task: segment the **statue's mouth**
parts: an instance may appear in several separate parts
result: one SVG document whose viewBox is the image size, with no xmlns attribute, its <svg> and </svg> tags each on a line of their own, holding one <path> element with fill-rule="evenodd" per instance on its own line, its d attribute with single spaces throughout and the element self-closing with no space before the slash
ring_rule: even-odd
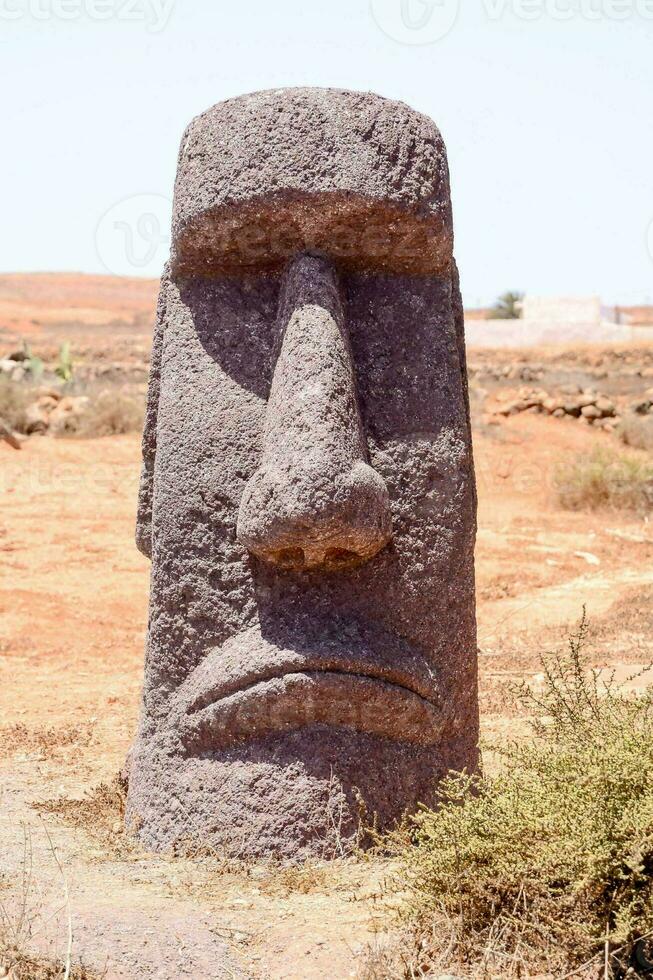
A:
<svg viewBox="0 0 653 980">
<path fill-rule="evenodd" d="M 178 691 L 182 706 L 181 731 L 186 750 L 198 754 L 315 725 L 333 726 L 420 745 L 434 744 L 441 735 L 443 720 L 435 674 L 423 655 L 398 642 L 369 644 L 363 637 L 320 638 L 319 642 L 294 647 L 269 641 L 257 627 L 229 640 L 223 647 L 211 651 Z"/>
</svg>

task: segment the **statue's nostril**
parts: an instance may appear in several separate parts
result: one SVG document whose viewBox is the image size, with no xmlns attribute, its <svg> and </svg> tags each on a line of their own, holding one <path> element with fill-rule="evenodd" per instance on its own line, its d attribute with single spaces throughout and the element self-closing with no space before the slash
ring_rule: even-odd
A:
<svg viewBox="0 0 653 980">
<path fill-rule="evenodd" d="M 294 568 L 302 568 L 305 564 L 305 557 L 303 549 L 299 547 L 292 547 L 279 550 L 274 557 L 277 564 L 283 567 Z"/>
<path fill-rule="evenodd" d="M 350 550 L 339 548 L 331 548 L 326 550 L 324 557 L 325 563 L 342 564 L 352 562 L 358 560 L 360 556 L 355 552 Z"/>
</svg>

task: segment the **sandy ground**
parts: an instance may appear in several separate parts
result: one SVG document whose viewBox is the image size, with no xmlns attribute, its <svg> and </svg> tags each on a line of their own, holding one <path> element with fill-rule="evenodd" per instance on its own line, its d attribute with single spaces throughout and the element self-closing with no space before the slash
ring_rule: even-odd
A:
<svg viewBox="0 0 653 980">
<path fill-rule="evenodd" d="M 70 343 L 76 358 L 90 356 L 96 361 L 112 360 L 125 362 L 146 361 L 151 343 L 153 319 L 159 282 L 148 279 L 69 273 L 16 273 L 0 275 L 0 355 L 27 344 L 33 352 L 46 359 L 54 357 L 63 341 Z"/>
<path fill-rule="evenodd" d="M 32 438 L 19 453 L 0 443 L 0 875 L 0 901 L 20 919 L 21 869 L 32 860 L 33 872 L 23 924 L 34 915 L 34 947 L 53 955 L 65 955 L 71 924 L 73 956 L 113 977 L 196 977 L 335 978 L 359 976 L 367 946 L 392 942 L 392 908 L 397 898 L 383 886 L 392 869 L 377 860 L 288 872 L 266 868 L 241 869 L 202 859 L 155 859 L 129 850 L 118 828 L 100 837 L 88 826 L 73 827 L 33 804 L 82 798 L 99 783 L 111 781 L 123 763 L 137 720 L 147 602 L 148 564 L 133 547 L 133 532 L 140 449 L 137 436 L 89 441 Z M 615 667 L 621 677 L 650 660 L 653 625 L 653 524 L 617 513 L 568 513 L 556 508 L 551 484 L 554 465 L 598 444 L 617 444 L 614 438 L 576 423 L 523 414 L 475 433 L 480 503 L 477 559 L 479 640 L 483 726 L 486 736 L 512 734 L 524 724 L 510 708 L 505 686 L 512 680 L 538 674 L 540 653 L 559 647 L 586 607 L 594 628 L 593 656 L 597 664 Z"/>
<path fill-rule="evenodd" d="M 156 301 L 158 282 L 150 279 L 67 273 L 43 273 L 26 273 L 0 274 L 0 337 L 7 335 L 24 337 L 36 342 L 47 336 L 49 331 L 61 335 L 70 324 L 85 325 L 98 346 L 106 346 L 107 336 L 111 336 L 111 330 L 102 331 L 96 328 L 104 326 L 110 328 L 121 322 L 130 324 L 151 323 Z"/>
</svg>

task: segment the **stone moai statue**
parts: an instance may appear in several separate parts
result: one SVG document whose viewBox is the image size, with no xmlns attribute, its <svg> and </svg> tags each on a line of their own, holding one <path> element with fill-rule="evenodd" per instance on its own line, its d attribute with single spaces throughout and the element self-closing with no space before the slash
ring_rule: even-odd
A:
<svg viewBox="0 0 653 980">
<path fill-rule="evenodd" d="M 361 812 L 384 828 L 420 803 L 434 803 L 438 780 L 451 769 L 476 768 L 478 727 L 473 553 L 476 511 L 461 299 L 452 249 L 452 222 L 446 149 L 434 122 L 404 105 L 370 94 L 323 89 L 285 89 L 244 96 L 217 105 L 193 121 L 183 137 L 176 180 L 171 261 L 161 283 L 145 431 L 137 541 L 152 563 L 150 614 L 141 723 L 132 758 L 126 821 L 144 845 L 159 851 L 193 838 L 240 857 L 303 858 L 337 853 L 357 836 Z"/>
</svg>

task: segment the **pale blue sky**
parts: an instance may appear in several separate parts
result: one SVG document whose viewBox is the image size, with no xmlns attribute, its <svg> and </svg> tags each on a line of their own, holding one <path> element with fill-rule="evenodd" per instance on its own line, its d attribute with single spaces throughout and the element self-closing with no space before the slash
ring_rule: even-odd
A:
<svg viewBox="0 0 653 980">
<path fill-rule="evenodd" d="M 65 270 L 158 273 L 167 250 L 156 222 L 165 225 L 181 132 L 190 118 L 220 99 L 261 88 L 311 84 L 369 90 L 403 100 L 434 117 L 449 147 L 459 263 L 467 305 L 487 302 L 508 287 L 539 294 L 600 293 L 606 302 L 641 302 L 653 299 L 653 10 L 653 0 L 464 0 L 455 18 L 458 0 L 396 0 L 240 0 L 0 0 L 0 79 L 3 95 L 3 148 L 0 156 L 3 232 L 0 243 L 0 271 Z"/>
</svg>

